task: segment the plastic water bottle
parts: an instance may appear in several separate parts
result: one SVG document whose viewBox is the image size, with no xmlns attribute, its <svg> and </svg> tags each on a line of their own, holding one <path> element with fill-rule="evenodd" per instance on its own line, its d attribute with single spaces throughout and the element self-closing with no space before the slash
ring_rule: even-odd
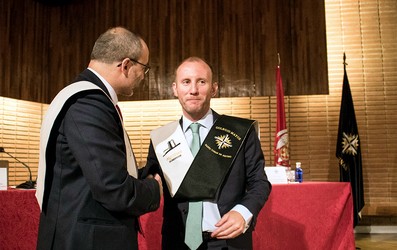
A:
<svg viewBox="0 0 397 250">
<path fill-rule="evenodd" d="M 295 177 L 295 181 L 301 183 L 303 180 L 303 171 L 301 167 L 301 162 L 296 162 Z"/>
</svg>

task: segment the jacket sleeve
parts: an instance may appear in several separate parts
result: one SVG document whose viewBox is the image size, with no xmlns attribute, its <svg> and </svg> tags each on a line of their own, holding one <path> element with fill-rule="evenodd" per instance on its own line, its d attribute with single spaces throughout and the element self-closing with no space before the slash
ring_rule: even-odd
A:
<svg viewBox="0 0 397 250">
<path fill-rule="evenodd" d="M 267 200 L 270 194 L 271 190 L 271 185 L 267 178 L 264 168 L 265 164 L 264 157 L 261 147 L 259 139 L 256 132 L 254 128 L 251 128 L 248 135 L 247 140 L 244 146 L 245 176 L 245 180 L 246 186 L 245 193 L 242 198 L 241 203 L 244 206 L 253 214 L 254 218 L 254 223 L 257 216 Z"/>
<path fill-rule="evenodd" d="M 150 144 L 148 153 L 146 166 L 140 169 L 139 174 L 140 178 L 145 178 L 149 175 L 153 175 L 158 174 L 162 175 L 161 170 L 157 157 L 155 153 L 154 148 L 152 141 L 150 141 Z"/>
</svg>

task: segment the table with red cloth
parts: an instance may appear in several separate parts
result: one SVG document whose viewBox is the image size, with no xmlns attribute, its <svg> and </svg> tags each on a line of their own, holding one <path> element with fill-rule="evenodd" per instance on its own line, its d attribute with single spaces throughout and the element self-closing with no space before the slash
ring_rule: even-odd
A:
<svg viewBox="0 0 397 250">
<path fill-rule="evenodd" d="M 256 227 L 253 235 L 254 249 L 260 250 L 267 249 L 355 249 L 353 225 L 353 208 L 350 184 L 337 182 L 306 182 L 298 184 L 274 184 L 269 200 L 259 214 Z M 37 237 L 39 217 L 39 208 L 34 195 L 35 190 L 22 190 L 11 189 L 4 191 L 0 191 L 0 249 L 4 250 L 13 249 L 35 249 Z M 162 208 L 156 211 L 145 215 L 140 218 L 145 237 L 139 234 L 139 250 L 152 250 L 161 249 L 161 236 Z"/>
</svg>

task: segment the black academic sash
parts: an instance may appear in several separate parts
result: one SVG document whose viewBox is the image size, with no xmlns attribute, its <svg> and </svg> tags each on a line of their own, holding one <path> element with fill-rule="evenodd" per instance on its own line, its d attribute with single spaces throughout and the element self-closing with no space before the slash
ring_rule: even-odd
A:
<svg viewBox="0 0 397 250">
<path fill-rule="evenodd" d="M 198 200 L 211 199 L 215 199 L 217 191 L 223 182 L 243 144 L 251 127 L 257 121 L 236 117 L 222 115 L 216 120 L 203 143 L 199 151 L 193 161 L 180 186 L 174 197 L 180 199 Z"/>
</svg>

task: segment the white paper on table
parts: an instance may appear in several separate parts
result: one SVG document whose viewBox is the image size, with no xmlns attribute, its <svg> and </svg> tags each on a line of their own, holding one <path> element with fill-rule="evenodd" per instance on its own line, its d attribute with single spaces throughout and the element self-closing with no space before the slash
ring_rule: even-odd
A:
<svg viewBox="0 0 397 250">
<path fill-rule="evenodd" d="M 286 167 L 282 167 L 270 166 L 269 167 L 265 167 L 265 171 L 269 181 L 270 181 L 271 184 L 275 184 L 288 183 L 288 181 L 286 171 Z"/>
<path fill-rule="evenodd" d="M 4 167 L 0 167 L 0 190 L 7 190 L 8 184 L 8 168 Z"/>
</svg>

